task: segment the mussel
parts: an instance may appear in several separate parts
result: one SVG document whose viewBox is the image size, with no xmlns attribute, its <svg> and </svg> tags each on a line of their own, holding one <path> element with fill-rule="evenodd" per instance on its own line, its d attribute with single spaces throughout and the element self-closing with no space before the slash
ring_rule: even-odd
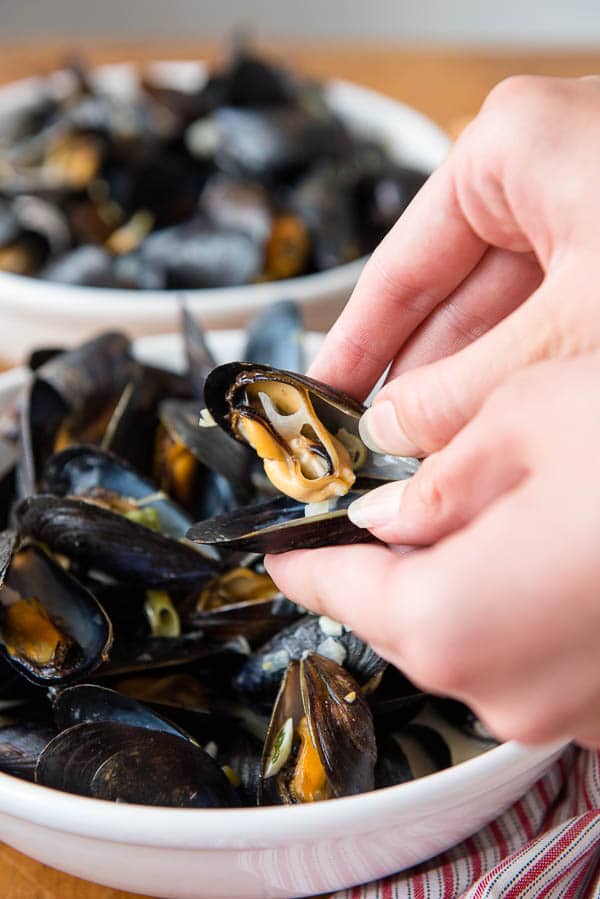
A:
<svg viewBox="0 0 600 899">
<path fill-rule="evenodd" d="M 239 566 L 231 568 L 208 583 L 200 593 L 186 620 L 193 627 L 203 630 L 211 638 L 229 639 L 240 635 L 254 645 L 267 639 L 298 617 L 299 613 L 296 605 L 284 597 L 265 571 L 256 571 L 250 566 Z"/>
<path fill-rule="evenodd" d="M 376 753 L 375 736 L 371 713 L 355 680 L 335 662 L 317 655 L 308 654 L 304 659 L 290 664 L 278 695 L 266 739 L 261 768 L 260 800 L 290 804 L 316 801 L 355 794 L 373 789 Z"/>
<path fill-rule="evenodd" d="M 348 518 L 347 509 L 350 503 L 363 494 L 358 491 L 351 491 L 344 496 L 319 503 L 307 505 L 285 497 L 259 504 L 245 507 L 235 512 L 197 522 L 190 529 L 187 536 L 193 542 L 205 547 L 213 545 L 225 549 L 259 553 L 279 553 L 297 549 L 315 548 L 326 546 L 370 542 L 375 539 L 368 530 L 356 527 Z"/>
<path fill-rule="evenodd" d="M 217 565 L 190 545 L 163 535 L 121 514 L 79 498 L 66 498 L 40 494 L 25 499 L 15 508 L 15 516 L 21 533 L 29 536 L 74 560 L 83 568 L 90 568 L 110 575 L 122 582 L 147 588 L 169 586 L 200 586 L 214 576 Z"/>
<path fill-rule="evenodd" d="M 209 755 L 190 741 L 174 735 L 121 723 L 102 721 L 75 725 L 63 731 L 48 744 L 40 755 L 35 772 L 35 780 L 42 785 L 85 796 L 114 801 L 151 805 L 200 808 L 233 807 L 242 803 L 224 773 Z"/>
<path fill-rule="evenodd" d="M 235 678 L 234 685 L 241 694 L 253 699 L 262 701 L 274 699 L 282 677 L 291 661 L 299 661 L 308 653 L 327 658 L 345 667 L 361 686 L 364 692 L 370 692 L 379 684 L 387 663 L 352 631 L 328 617 L 305 614 L 298 620 L 282 628 L 268 641 L 254 651 L 244 662 Z"/>
<path fill-rule="evenodd" d="M 411 458 L 384 456 L 370 452 L 358 435 L 358 422 L 365 408 L 351 397 L 305 376 L 252 363 L 227 363 L 216 368 L 208 377 L 205 386 L 205 399 L 208 410 L 216 422 L 239 440 L 249 443 L 263 460 L 266 474 L 274 485 L 285 494 L 304 503 L 316 503 L 346 494 L 359 477 L 383 480 L 399 480 L 410 476 L 417 469 L 418 461 Z"/>
<path fill-rule="evenodd" d="M 0 723 L 0 771 L 29 780 L 33 780 L 35 768 L 39 757 L 44 748 L 57 733 L 56 728 L 40 714 L 38 709 L 35 717 L 31 710 L 28 715 L 9 719 L 4 723 Z"/>
<path fill-rule="evenodd" d="M 22 544 L 14 532 L 6 531 L 0 537 L 1 570 L 0 603 L 0 647 L 7 661 L 27 678 L 40 685 L 65 684 L 77 679 L 99 666 L 107 657 L 112 641 L 111 623 L 95 598 L 43 551 L 34 545 Z"/>
<path fill-rule="evenodd" d="M 79 724 L 102 722 L 116 722 L 170 734 L 188 740 L 192 738 L 187 733 L 141 703 L 130 697 L 105 687 L 88 684 L 78 684 L 60 691 L 53 704 L 53 711 L 57 727 L 62 731 Z"/>
</svg>

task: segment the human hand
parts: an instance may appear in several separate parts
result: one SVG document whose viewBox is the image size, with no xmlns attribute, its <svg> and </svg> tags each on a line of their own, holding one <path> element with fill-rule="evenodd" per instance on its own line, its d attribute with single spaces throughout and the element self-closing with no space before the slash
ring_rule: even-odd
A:
<svg viewBox="0 0 600 899">
<path fill-rule="evenodd" d="M 600 680 L 598 662 L 598 636 L 600 632 L 600 391 L 600 354 L 536 364 L 515 375 L 493 392 L 469 424 L 442 450 L 430 456 L 398 495 L 398 484 L 379 488 L 393 497 L 384 522 L 371 528 L 382 540 L 400 544 L 435 544 L 400 557 L 384 545 L 334 547 L 267 557 L 268 570 L 285 595 L 313 610 L 344 622 L 424 689 L 454 696 L 467 702 L 498 737 L 533 742 L 571 736 L 588 745 L 600 746 Z"/>
<path fill-rule="evenodd" d="M 600 78 L 558 79 L 521 76 L 504 81 L 491 92 L 480 113 L 462 135 L 447 161 L 429 180 L 367 263 L 352 297 L 328 336 L 309 374 L 363 399 L 392 360 L 390 383 L 379 393 L 366 417 L 364 435 L 371 446 L 400 454 L 423 455 L 439 449 L 474 415 L 490 392 L 511 372 L 540 359 L 573 355 L 600 347 L 597 276 L 600 265 Z"/>
</svg>

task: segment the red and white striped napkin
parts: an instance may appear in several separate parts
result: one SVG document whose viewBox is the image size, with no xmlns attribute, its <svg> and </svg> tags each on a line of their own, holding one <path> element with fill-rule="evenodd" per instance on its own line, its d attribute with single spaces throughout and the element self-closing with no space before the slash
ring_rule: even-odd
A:
<svg viewBox="0 0 600 899">
<path fill-rule="evenodd" d="M 380 881 L 336 893 L 331 899 L 492 899 L 575 899 L 581 897 L 600 897 L 600 752 L 593 752 L 570 746 L 561 757 L 525 796 L 499 817 L 476 834 L 442 855 L 407 871 Z"/>
</svg>

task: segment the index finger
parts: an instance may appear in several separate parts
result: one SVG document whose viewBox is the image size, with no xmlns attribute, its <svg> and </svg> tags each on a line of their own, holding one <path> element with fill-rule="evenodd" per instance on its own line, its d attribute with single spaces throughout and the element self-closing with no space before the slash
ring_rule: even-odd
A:
<svg viewBox="0 0 600 899">
<path fill-rule="evenodd" d="M 487 249 L 487 245 L 471 228 L 460 207 L 454 181 L 452 155 L 448 160 L 432 175 L 369 259 L 346 306 L 330 331 L 318 355 L 309 369 L 310 375 L 343 390 L 362 400 L 412 333 L 437 305 L 453 292 L 475 267 Z"/>
</svg>

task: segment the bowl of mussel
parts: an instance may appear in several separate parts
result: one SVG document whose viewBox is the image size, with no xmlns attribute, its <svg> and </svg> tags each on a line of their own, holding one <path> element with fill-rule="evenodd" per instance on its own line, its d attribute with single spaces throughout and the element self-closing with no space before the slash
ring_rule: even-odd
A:
<svg viewBox="0 0 600 899">
<path fill-rule="evenodd" d="M 209 69 L 198 62 L 157 62 L 140 69 L 123 63 L 90 70 L 77 61 L 54 73 L 0 88 L 0 307 L 3 323 L 0 357 L 14 361 L 37 344 L 81 340 L 94 329 L 110 329 L 114 322 L 134 335 L 174 331 L 177 326 L 177 292 L 185 291 L 190 307 L 208 327 L 242 326 L 266 304 L 287 295 L 304 304 L 307 326 L 321 328 L 330 324 L 351 291 L 365 259 L 448 151 L 449 140 L 433 123 L 412 108 L 362 87 L 338 80 L 319 84 L 296 75 L 245 46 L 237 45 L 227 59 Z"/>
<path fill-rule="evenodd" d="M 355 400 L 303 374 L 322 337 L 304 331 L 298 306 L 282 301 L 262 312 L 247 330 L 204 333 L 185 307 L 180 334 L 130 340 L 120 332 L 106 332 L 71 349 L 39 348 L 24 367 L 0 376 L 0 839 L 41 861 L 86 879 L 148 895 L 201 899 L 304 896 L 338 889 L 407 868 L 458 842 L 510 804 L 540 777 L 562 748 L 499 744 L 467 707 L 448 698 L 427 695 L 342 623 L 310 612 L 282 595 L 264 570 L 263 553 L 368 540 L 345 516 L 348 499 L 384 480 L 411 477 L 419 460 L 372 455 L 360 441 L 357 424 L 362 408 Z"/>
</svg>

